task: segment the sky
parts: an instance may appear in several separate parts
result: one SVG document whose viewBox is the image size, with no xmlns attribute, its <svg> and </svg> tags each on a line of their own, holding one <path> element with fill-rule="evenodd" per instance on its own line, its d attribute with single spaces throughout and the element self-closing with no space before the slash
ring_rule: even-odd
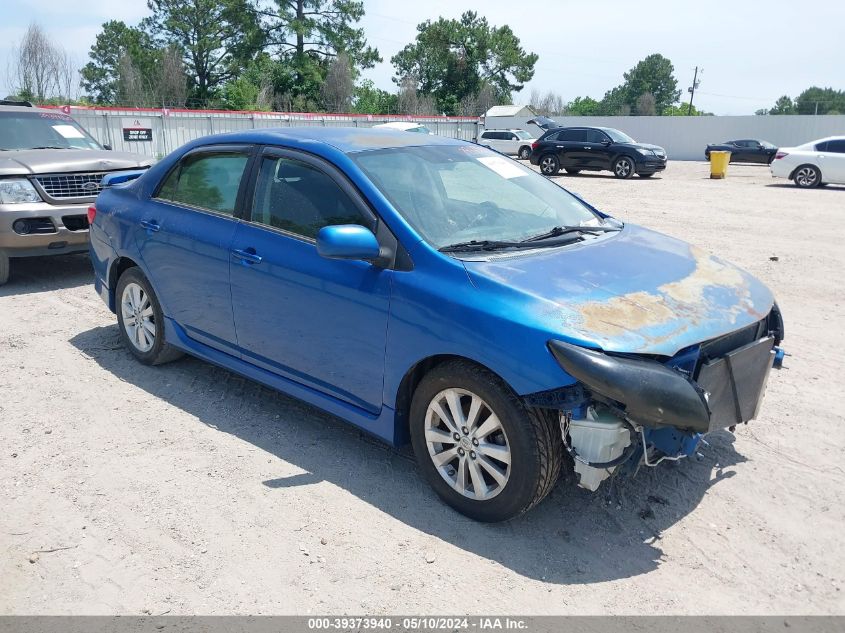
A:
<svg viewBox="0 0 845 633">
<path fill-rule="evenodd" d="M 539 54 L 533 78 L 522 91 L 513 93 L 513 103 L 527 103 L 532 89 L 557 92 L 568 101 L 585 94 L 600 100 L 606 91 L 623 81 L 622 74 L 650 53 L 661 53 L 672 61 L 683 101 L 687 101 L 695 67 L 704 68 L 695 100 L 696 107 L 721 115 L 753 114 L 757 109 L 771 107 L 780 95 L 795 96 L 811 85 L 845 89 L 845 1 L 821 0 L 796 4 L 794 0 L 708 0 L 700 3 L 687 0 L 636 2 L 621 0 L 550 0 L 528 3 L 517 0 L 365 0 L 366 15 L 361 24 L 371 45 L 376 46 L 385 61 L 363 73 L 379 87 L 394 92 L 392 56 L 416 37 L 416 25 L 428 19 L 457 18 L 468 9 L 486 16 L 491 25 L 509 25 L 527 51 Z M 102 23 L 115 18 L 133 25 L 148 13 L 145 0 L 0 0 L 4 12 L 0 29 L 0 93 L 10 93 L 7 69 L 11 52 L 30 22 L 37 22 L 75 57 L 80 67 L 88 61 L 87 54 Z"/>
</svg>

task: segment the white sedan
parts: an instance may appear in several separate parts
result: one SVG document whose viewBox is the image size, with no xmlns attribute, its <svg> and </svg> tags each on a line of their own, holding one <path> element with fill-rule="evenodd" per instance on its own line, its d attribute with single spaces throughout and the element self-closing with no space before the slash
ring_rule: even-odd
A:
<svg viewBox="0 0 845 633">
<path fill-rule="evenodd" d="M 820 139 L 792 148 L 780 148 L 770 165 L 772 176 L 790 179 L 800 188 L 809 188 L 829 184 L 845 184 L 845 135 Z"/>
</svg>

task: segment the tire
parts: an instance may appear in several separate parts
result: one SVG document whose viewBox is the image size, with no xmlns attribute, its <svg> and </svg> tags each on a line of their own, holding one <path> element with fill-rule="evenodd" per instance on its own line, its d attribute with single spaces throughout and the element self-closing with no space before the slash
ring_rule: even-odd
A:
<svg viewBox="0 0 845 633">
<path fill-rule="evenodd" d="M 524 146 L 519 149 L 518 154 L 518 158 L 522 160 L 529 160 L 531 152 L 531 148 L 527 146 Z"/>
<path fill-rule="evenodd" d="M 653 176 L 654 176 L 654 172 L 650 173 L 642 173 L 637 175 L 641 178 L 649 178 Z"/>
<path fill-rule="evenodd" d="M 139 268 L 135 267 L 126 270 L 119 278 L 116 289 L 117 318 L 122 340 L 136 358 L 142 363 L 148 365 L 157 365 L 173 361 L 183 356 L 183 352 L 165 342 L 163 325 L 164 321 L 163 312 L 151 286 Z"/>
<path fill-rule="evenodd" d="M 821 183 L 821 172 L 816 166 L 807 164 L 801 166 L 796 169 L 793 175 L 793 182 L 800 188 L 815 188 Z"/>
<path fill-rule="evenodd" d="M 613 173 L 616 178 L 623 179 L 631 178 L 635 172 L 635 163 L 629 156 L 621 156 L 613 163 Z"/>
<path fill-rule="evenodd" d="M 0 286 L 1 286 L 7 283 L 10 275 L 10 261 L 8 255 L 4 251 L 0 251 Z"/>
<path fill-rule="evenodd" d="M 538 163 L 542 174 L 546 176 L 552 176 L 557 174 L 560 169 L 560 165 L 558 157 L 553 154 L 547 154 L 542 157 Z"/>
<path fill-rule="evenodd" d="M 486 522 L 504 521 L 523 514 L 544 499 L 557 481 L 561 468 L 562 442 L 557 421 L 550 411 L 526 407 L 518 396 L 497 375 L 467 361 L 450 361 L 434 368 L 422 379 L 413 396 L 410 413 L 410 433 L 415 456 L 424 477 L 443 501 L 459 512 L 475 520 Z M 462 419 L 456 424 L 454 416 Z"/>
<path fill-rule="evenodd" d="M 567 168 L 564 170 L 568 173 L 572 175 L 576 175 L 580 173 L 582 171 L 579 169 L 571 168 Z"/>
</svg>

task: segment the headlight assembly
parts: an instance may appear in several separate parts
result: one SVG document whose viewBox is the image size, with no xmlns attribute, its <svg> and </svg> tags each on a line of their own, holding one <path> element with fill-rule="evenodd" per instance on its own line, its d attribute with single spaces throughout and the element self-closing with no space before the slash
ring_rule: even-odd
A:
<svg viewBox="0 0 845 633">
<path fill-rule="evenodd" d="M 42 199 L 30 181 L 24 178 L 12 178 L 10 179 L 0 179 L 0 204 L 7 204 L 26 203 L 41 202 Z"/>
<path fill-rule="evenodd" d="M 644 155 L 655 155 L 655 153 L 652 149 L 642 148 L 637 148 L 638 152 Z"/>
</svg>

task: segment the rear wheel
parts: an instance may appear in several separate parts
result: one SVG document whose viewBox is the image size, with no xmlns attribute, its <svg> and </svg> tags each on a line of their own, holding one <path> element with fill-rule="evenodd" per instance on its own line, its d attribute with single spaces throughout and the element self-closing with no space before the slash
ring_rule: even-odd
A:
<svg viewBox="0 0 845 633">
<path fill-rule="evenodd" d="M 527 146 L 524 146 L 519 149 L 518 154 L 518 158 L 522 160 L 528 160 L 530 156 L 531 152 L 531 148 Z"/>
<path fill-rule="evenodd" d="M 164 333 L 164 317 L 159 303 L 148 281 L 137 267 L 133 267 L 125 271 L 119 279 L 116 290 L 118 323 L 122 339 L 134 356 L 141 362 L 148 365 L 157 365 L 175 360 L 183 355 L 181 351 L 165 342 Z"/>
<path fill-rule="evenodd" d="M 562 445 L 555 418 L 547 411 L 527 407 L 500 378 L 485 369 L 465 361 L 452 361 L 436 367 L 424 377 L 415 391 L 410 410 L 410 429 L 414 453 L 425 478 L 443 500 L 456 510 L 476 520 L 490 522 L 507 520 L 524 513 L 542 500 L 551 490 L 559 475 L 561 465 Z"/>
<path fill-rule="evenodd" d="M 801 188 L 813 188 L 819 186 L 821 179 L 821 174 L 818 168 L 812 165 L 803 165 L 796 170 L 793 177 L 794 183 Z"/>
<path fill-rule="evenodd" d="M 548 176 L 556 175 L 560 168 L 559 160 L 555 154 L 549 154 L 542 157 L 539 163 L 541 174 Z"/>
<path fill-rule="evenodd" d="M 568 168 L 566 168 L 565 171 L 570 174 L 572 175 L 576 175 L 580 173 L 581 171 L 580 169 Z"/>
<path fill-rule="evenodd" d="M 613 173 L 616 178 L 625 179 L 629 178 L 634 174 L 635 166 L 633 160 L 625 155 L 616 160 L 613 166 Z"/>
<path fill-rule="evenodd" d="M 0 251 L 0 285 L 4 285 L 8 281 L 10 273 L 10 264 L 8 255 L 4 251 Z"/>
</svg>

